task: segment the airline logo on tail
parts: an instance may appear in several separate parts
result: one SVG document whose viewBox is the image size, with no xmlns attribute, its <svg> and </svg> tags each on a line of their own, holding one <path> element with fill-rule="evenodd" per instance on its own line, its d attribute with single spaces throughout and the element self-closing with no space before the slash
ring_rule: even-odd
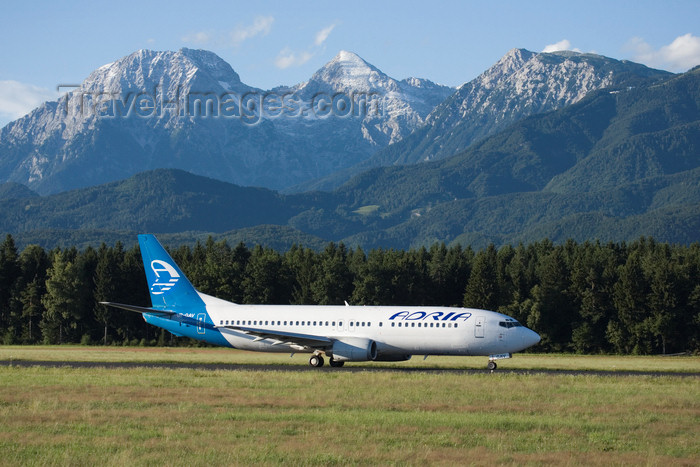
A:
<svg viewBox="0 0 700 467">
<path fill-rule="evenodd" d="M 156 278 L 155 282 L 152 283 L 150 289 L 152 294 L 159 295 L 168 291 L 179 281 L 180 276 L 173 266 L 166 262 L 161 260 L 153 260 L 151 263 L 151 267 L 155 274 Z"/>
</svg>

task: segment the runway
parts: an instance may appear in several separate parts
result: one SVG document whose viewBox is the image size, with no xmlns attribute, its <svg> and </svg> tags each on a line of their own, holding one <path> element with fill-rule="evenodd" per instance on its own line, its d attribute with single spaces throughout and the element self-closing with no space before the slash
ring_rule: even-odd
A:
<svg viewBox="0 0 700 467">
<path fill-rule="evenodd" d="M 615 376 L 632 377 L 636 376 L 659 377 L 700 377 L 700 372 L 658 372 L 613 370 L 609 371 L 589 370 L 531 369 L 499 369 L 492 371 L 485 369 L 434 368 L 365 366 L 353 366 L 349 364 L 341 368 L 333 368 L 329 366 L 317 368 L 306 365 L 270 365 L 248 364 L 212 364 L 190 363 L 144 362 L 98 362 L 76 361 L 51 361 L 17 360 L 0 360 L 0 366 L 60 368 L 88 368 L 120 369 L 139 368 L 167 369 L 178 370 L 183 369 L 213 371 L 253 371 L 276 372 L 349 372 L 353 373 L 374 372 L 449 374 L 457 374 L 474 375 L 479 374 L 556 375 L 585 376 Z"/>
</svg>

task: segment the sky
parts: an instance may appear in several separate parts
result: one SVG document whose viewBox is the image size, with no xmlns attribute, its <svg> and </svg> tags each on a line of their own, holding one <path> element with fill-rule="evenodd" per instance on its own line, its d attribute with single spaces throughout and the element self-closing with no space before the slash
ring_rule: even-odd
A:
<svg viewBox="0 0 700 467">
<path fill-rule="evenodd" d="M 80 83 L 95 69 L 140 49 L 175 50 L 185 47 L 211 50 L 228 62 L 246 84 L 264 89 L 304 82 L 341 50 L 351 50 L 393 78 L 417 77 L 456 87 L 476 77 L 512 48 L 523 48 L 536 52 L 566 50 L 596 53 L 619 59 L 625 59 L 679 73 L 700 64 L 700 0 L 634 1 L 597 0 L 549 1 L 442 1 L 382 0 L 364 1 L 204 1 L 48 1 L 4 0 L 0 12 L 0 127 L 27 113 L 42 102 L 58 98 L 57 86 Z"/>
</svg>

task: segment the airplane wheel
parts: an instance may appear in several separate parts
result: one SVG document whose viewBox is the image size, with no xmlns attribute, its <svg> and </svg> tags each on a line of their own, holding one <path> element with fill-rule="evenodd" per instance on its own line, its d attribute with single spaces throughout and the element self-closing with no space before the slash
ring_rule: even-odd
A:
<svg viewBox="0 0 700 467">
<path fill-rule="evenodd" d="M 491 371 L 493 371 L 497 369 L 497 365 L 496 362 L 492 361 L 490 361 L 487 366 L 487 369 Z"/>
<path fill-rule="evenodd" d="M 329 361 L 330 366 L 336 368 L 342 367 L 343 366 L 345 362 L 343 361 L 338 361 L 332 358 Z"/>
<path fill-rule="evenodd" d="M 309 364 L 313 367 L 322 367 L 324 363 L 324 358 L 320 355 L 314 355 L 310 357 Z"/>
</svg>

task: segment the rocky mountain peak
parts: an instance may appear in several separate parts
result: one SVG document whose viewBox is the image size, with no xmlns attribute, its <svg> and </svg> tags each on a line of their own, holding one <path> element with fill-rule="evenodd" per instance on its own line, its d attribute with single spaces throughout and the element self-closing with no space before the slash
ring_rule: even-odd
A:
<svg viewBox="0 0 700 467">
<path fill-rule="evenodd" d="M 485 126 L 492 130 L 501 128 L 525 116 L 557 109 L 578 101 L 591 91 L 619 84 L 632 78 L 641 79 L 656 76 L 667 76 L 667 73 L 630 62 L 623 62 L 598 55 L 564 51 L 549 53 L 536 53 L 522 49 L 512 49 L 491 67 L 473 80 L 461 86 L 454 95 L 432 111 L 426 122 L 440 125 L 442 129 L 464 124 L 464 119 L 476 118 L 481 122 L 478 126 Z M 476 127 L 471 132 L 476 139 L 487 134 Z M 468 139 L 461 146 L 462 150 L 473 140 Z"/>
<path fill-rule="evenodd" d="M 173 167 L 239 184 L 283 188 L 342 169 L 367 158 L 378 149 L 400 139 L 421 125 L 426 115 L 453 90 L 423 80 L 399 83 L 351 52 L 342 51 L 313 75 L 308 82 L 291 88 L 281 87 L 268 92 L 245 85 L 230 65 L 210 51 L 186 49 L 175 51 L 140 50 L 97 69 L 86 78 L 80 88 L 56 101 L 45 103 L 26 116 L 7 125 L 0 133 L 0 183 L 10 180 L 25 184 L 44 194 L 127 177 L 143 170 Z"/>
<path fill-rule="evenodd" d="M 316 72 L 312 76 L 308 84 L 312 86 L 327 86 L 336 91 L 343 90 L 351 90 L 365 92 L 382 88 L 397 88 L 396 81 L 386 75 L 377 68 L 370 64 L 353 52 L 341 51 L 331 60 Z"/>
<path fill-rule="evenodd" d="M 520 69 L 537 54 L 525 49 L 514 48 L 509 51 L 499 60 L 476 79 L 481 78 L 481 82 L 486 85 L 498 85 L 501 81 Z"/>
<path fill-rule="evenodd" d="M 114 62 L 102 66 L 90 74 L 80 87 L 86 91 L 120 92 L 135 89 L 149 91 L 156 86 L 170 86 L 175 85 L 191 87 L 193 83 L 199 82 L 200 86 L 214 84 L 227 90 L 232 90 L 243 87 L 248 88 L 241 81 L 239 76 L 228 63 L 210 51 L 183 48 L 177 51 L 155 51 L 144 49 L 139 50 Z"/>
</svg>

